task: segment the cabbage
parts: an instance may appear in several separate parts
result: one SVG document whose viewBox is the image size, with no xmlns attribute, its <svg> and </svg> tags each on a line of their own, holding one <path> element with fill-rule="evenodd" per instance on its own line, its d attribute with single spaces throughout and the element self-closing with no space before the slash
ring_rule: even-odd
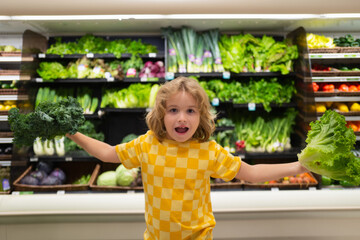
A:
<svg viewBox="0 0 360 240">
<path fill-rule="evenodd" d="M 99 175 L 97 179 L 97 185 L 100 186 L 116 186 L 116 172 L 114 171 L 106 171 Z"/>
<path fill-rule="evenodd" d="M 125 168 L 123 164 L 120 164 L 116 169 L 116 181 L 119 186 L 128 186 L 136 179 L 138 172 L 139 168 L 135 168 L 129 169 Z"/>
<path fill-rule="evenodd" d="M 352 129 L 346 127 L 345 117 L 337 112 L 328 109 L 319 120 L 310 123 L 311 128 L 308 133 L 306 141 L 307 145 L 298 156 L 300 163 L 309 170 L 318 174 L 337 180 L 344 180 L 356 185 L 360 185 L 360 158 L 355 157 L 355 156 L 351 150 L 354 148 L 356 137 Z"/>
</svg>

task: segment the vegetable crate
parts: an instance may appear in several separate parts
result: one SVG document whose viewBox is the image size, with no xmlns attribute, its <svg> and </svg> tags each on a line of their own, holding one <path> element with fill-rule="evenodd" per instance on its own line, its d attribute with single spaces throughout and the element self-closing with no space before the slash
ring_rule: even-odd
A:
<svg viewBox="0 0 360 240">
<path fill-rule="evenodd" d="M 132 184 L 129 186 L 101 186 L 97 185 L 97 180 L 99 175 L 107 171 L 115 171 L 115 169 L 120 165 L 118 164 L 113 164 L 103 163 L 102 165 L 98 164 L 96 166 L 94 172 L 94 176 L 95 177 L 91 178 L 90 185 L 90 189 L 94 191 L 102 191 L 109 192 L 107 191 L 114 192 L 121 192 L 134 190 L 138 190 L 142 191 L 143 190 L 143 186 L 139 186 L 134 184 Z M 142 171 L 139 171 L 139 175 L 137 176 L 141 175 L 140 172 Z M 133 180 L 136 181 L 137 179 Z"/>
<path fill-rule="evenodd" d="M 44 192 L 67 191 L 84 191 L 89 190 L 91 180 L 95 177 L 94 172 L 95 174 L 95 167 L 96 163 L 84 162 L 58 162 L 53 165 L 53 169 L 59 168 L 66 174 L 66 179 L 64 183 L 55 185 L 31 185 L 22 183 L 22 179 L 36 169 L 36 164 L 30 166 L 14 181 L 13 185 L 14 191 L 25 191 Z M 84 175 L 90 175 L 90 180 L 85 184 L 75 184 L 74 182 L 78 180 Z"/>
</svg>

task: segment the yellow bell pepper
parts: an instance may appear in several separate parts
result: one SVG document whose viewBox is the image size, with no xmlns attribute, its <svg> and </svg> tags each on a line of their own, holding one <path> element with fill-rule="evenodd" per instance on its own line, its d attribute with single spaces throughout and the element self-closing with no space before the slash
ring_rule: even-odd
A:
<svg viewBox="0 0 360 240">
<path fill-rule="evenodd" d="M 350 108 L 351 111 L 359 112 L 360 110 L 360 104 L 356 103 L 353 103 Z"/>
</svg>

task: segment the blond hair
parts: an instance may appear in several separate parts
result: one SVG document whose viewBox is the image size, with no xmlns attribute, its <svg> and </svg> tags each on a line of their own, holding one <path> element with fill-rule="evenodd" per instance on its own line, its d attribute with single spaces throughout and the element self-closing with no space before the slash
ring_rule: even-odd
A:
<svg viewBox="0 0 360 240">
<path fill-rule="evenodd" d="M 180 91 L 184 91 L 190 94 L 196 101 L 198 105 L 200 114 L 200 120 L 199 125 L 193 136 L 193 139 L 197 139 L 201 142 L 207 141 L 215 130 L 215 115 L 211 111 L 211 107 L 208 96 L 205 91 L 200 85 L 197 80 L 191 78 L 183 77 L 179 77 L 175 79 L 167 82 L 161 86 L 157 94 L 154 108 L 147 114 L 146 119 L 146 123 L 150 130 L 152 130 L 157 138 L 161 141 L 166 138 L 166 130 L 164 122 L 164 118 L 166 111 L 166 103 L 167 99 L 174 94 Z"/>
</svg>

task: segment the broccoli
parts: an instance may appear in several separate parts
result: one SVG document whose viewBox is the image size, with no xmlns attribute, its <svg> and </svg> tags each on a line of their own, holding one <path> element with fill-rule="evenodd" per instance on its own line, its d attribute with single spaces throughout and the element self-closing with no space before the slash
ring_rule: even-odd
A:
<svg viewBox="0 0 360 240">
<path fill-rule="evenodd" d="M 69 97 L 57 102 L 50 102 L 48 101 L 42 102 L 36 107 L 35 111 L 25 114 L 20 113 L 19 109 L 15 108 L 10 109 L 8 120 L 10 125 L 10 129 L 14 132 L 14 136 L 13 143 L 18 146 L 32 146 L 34 141 L 38 137 L 45 139 L 53 139 L 57 136 L 64 136 L 66 133 L 75 134 L 80 126 L 84 123 L 85 119 L 83 115 L 83 110 L 75 98 Z"/>
<path fill-rule="evenodd" d="M 346 127 L 345 117 L 337 112 L 328 109 L 319 120 L 310 123 L 311 128 L 308 133 L 306 141 L 307 145 L 298 155 L 298 158 L 301 164 L 309 170 L 315 173 L 323 175 L 336 180 L 344 180 L 356 185 L 360 185 L 360 158 L 355 157 L 355 156 L 351 150 L 354 148 L 356 137 L 352 129 Z"/>
</svg>

